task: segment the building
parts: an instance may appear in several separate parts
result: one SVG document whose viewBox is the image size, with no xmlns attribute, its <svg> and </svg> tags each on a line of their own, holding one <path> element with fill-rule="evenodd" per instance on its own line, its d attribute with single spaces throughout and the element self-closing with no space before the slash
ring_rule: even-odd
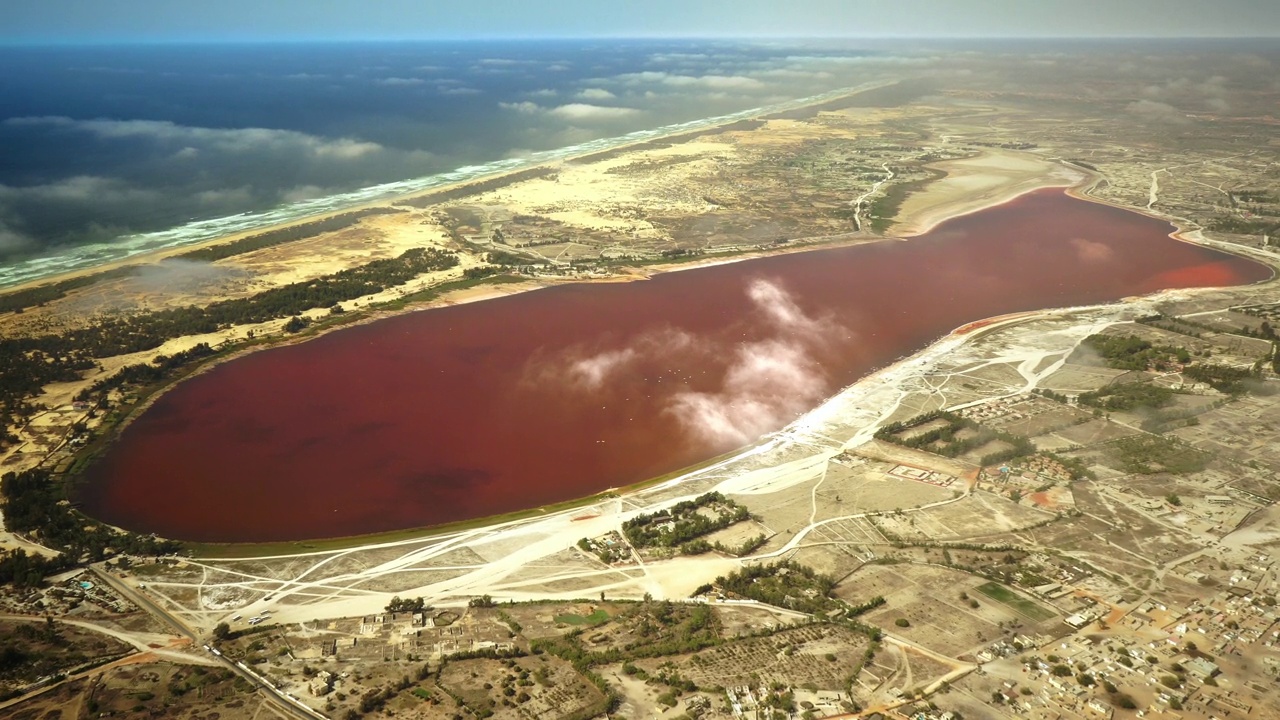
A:
<svg viewBox="0 0 1280 720">
<path fill-rule="evenodd" d="M 1191 674 L 1202 680 L 1206 678 L 1216 676 L 1219 672 L 1219 667 L 1214 663 L 1202 657 L 1195 657 L 1183 663 L 1183 667 Z"/>
</svg>

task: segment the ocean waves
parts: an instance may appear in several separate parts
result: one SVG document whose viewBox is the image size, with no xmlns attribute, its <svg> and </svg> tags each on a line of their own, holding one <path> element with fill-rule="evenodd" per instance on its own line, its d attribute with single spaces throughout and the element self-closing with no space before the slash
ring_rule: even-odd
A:
<svg viewBox="0 0 1280 720">
<path fill-rule="evenodd" d="M 739 121 L 819 104 L 883 84 L 875 82 L 731 113 L 593 140 L 552 150 L 532 152 L 525 156 L 460 167 L 446 172 L 365 187 L 352 191 L 286 203 L 268 210 L 193 221 L 165 230 L 123 235 L 108 241 L 60 248 L 0 266 L 0 288 L 11 287 L 63 274 L 123 262 L 147 254 L 196 244 L 235 234 L 259 230 L 315 216 L 500 175 L 562 160 L 614 149 L 663 137 L 702 130 Z"/>
</svg>

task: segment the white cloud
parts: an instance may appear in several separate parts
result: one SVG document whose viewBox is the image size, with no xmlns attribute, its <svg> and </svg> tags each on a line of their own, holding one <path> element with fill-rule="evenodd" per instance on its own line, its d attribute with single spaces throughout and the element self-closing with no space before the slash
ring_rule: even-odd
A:
<svg viewBox="0 0 1280 720">
<path fill-rule="evenodd" d="M 197 192 L 194 197 L 200 204 L 220 206 L 231 204 L 249 204 L 252 200 L 252 190 L 247 185 L 235 188 L 214 189 Z"/>
<path fill-rule="evenodd" d="M 600 88 L 586 88 L 578 93 L 576 97 L 587 100 L 608 100 L 617 98 L 615 94 L 607 90 Z"/>
<path fill-rule="evenodd" d="M 92 201 L 97 203 L 146 202 L 156 199 L 159 195 L 152 191 L 135 188 L 122 180 L 96 176 L 75 176 L 46 184 L 17 187 L 0 185 L 0 200 L 19 198 L 66 203 L 70 202 L 75 203 Z"/>
<path fill-rule="evenodd" d="M 588 396 L 645 382 L 645 394 L 654 393 L 662 413 L 680 427 L 677 434 L 695 438 L 702 444 L 720 448 L 744 444 L 779 428 L 815 406 L 833 389 L 820 359 L 836 344 L 848 340 L 848 331 L 831 318 L 807 313 L 783 287 L 766 280 L 755 280 L 745 289 L 752 308 L 742 323 L 708 336 L 670 328 L 651 331 L 622 346 L 585 352 L 575 347 L 556 356 L 538 358 L 526 370 L 527 381 L 543 387 L 555 386 Z M 655 366 L 674 368 L 702 367 L 719 376 L 696 390 L 680 383 L 658 386 L 637 376 L 642 372 L 652 372 Z"/>
<path fill-rule="evenodd" d="M 420 78 L 389 77 L 376 80 L 376 84 L 387 86 L 406 86 L 423 85 L 426 81 Z"/>
<path fill-rule="evenodd" d="M 544 110 L 538 104 L 528 101 L 522 101 L 520 102 L 500 102 L 499 107 L 503 109 L 529 115 L 536 114 Z"/>
<path fill-rule="evenodd" d="M 645 84 L 660 84 L 673 87 L 687 88 L 692 87 L 698 88 L 752 90 L 764 88 L 765 84 L 757 79 L 741 75 L 706 75 L 696 76 L 654 71 L 646 71 L 638 73 L 628 73 L 616 76 L 616 80 L 628 85 Z"/>
<path fill-rule="evenodd" d="M 502 109 L 526 115 L 546 115 L 573 122 L 606 122 L 634 116 L 641 111 L 632 108 L 604 106 L 585 103 L 571 103 L 547 109 L 531 101 L 513 102 L 500 102 L 499 105 Z"/>
<path fill-rule="evenodd" d="M 34 243 L 31 238 L 13 228 L 7 223 L 0 221 L 0 256 L 22 251 L 34 247 Z"/>
<path fill-rule="evenodd" d="M 1151 121 L 1175 123 L 1186 123 L 1187 119 L 1184 114 L 1169 104 L 1144 99 L 1129 104 L 1125 109 L 1126 112 L 1136 115 L 1146 120 Z"/>
<path fill-rule="evenodd" d="M 302 151 L 318 158 L 348 160 L 365 156 L 383 149 L 380 144 L 348 138 L 328 139 L 296 131 L 261 128 L 210 128 L 179 125 L 168 121 L 96 119 L 92 120 L 78 120 L 61 116 L 9 118 L 3 122 L 8 125 L 19 126 L 43 125 L 90 133 L 108 139 L 145 138 L 155 142 L 182 145 L 177 152 L 189 155 L 203 147 L 225 152 L 250 153 L 272 148 Z"/>
<path fill-rule="evenodd" d="M 629 117 L 639 113 L 637 109 L 622 107 L 611 107 L 580 103 L 565 104 L 547 111 L 548 113 L 557 117 L 576 122 L 589 122 L 614 120 Z"/>
</svg>

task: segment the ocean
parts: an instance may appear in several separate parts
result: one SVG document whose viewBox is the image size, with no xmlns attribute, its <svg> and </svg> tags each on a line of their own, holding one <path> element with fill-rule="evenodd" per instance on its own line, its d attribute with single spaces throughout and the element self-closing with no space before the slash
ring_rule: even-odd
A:
<svg viewBox="0 0 1280 720">
<path fill-rule="evenodd" d="M 893 68 L 886 53 L 849 47 L 774 42 L 596 40 L 575 41 L 0 47 L 0 288 L 381 198 L 754 114 L 761 108 L 783 109 L 879 79 Z"/>
</svg>

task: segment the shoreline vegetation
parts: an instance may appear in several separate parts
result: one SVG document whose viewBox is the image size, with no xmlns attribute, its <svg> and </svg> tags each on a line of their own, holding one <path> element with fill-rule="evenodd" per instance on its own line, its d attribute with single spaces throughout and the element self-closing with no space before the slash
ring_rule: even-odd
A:
<svg viewBox="0 0 1280 720">
<path fill-rule="evenodd" d="M 87 404 L 90 418 L 99 411 L 105 415 L 100 427 L 91 433 L 82 427 L 75 433 L 84 443 L 74 462 L 54 472 L 71 481 L 60 483 L 66 493 L 82 469 L 158 396 L 186 378 L 253 351 L 304 340 L 351 325 L 375 321 L 403 312 L 533 290 L 557 282 L 520 277 L 501 267 L 468 268 L 460 279 L 444 282 L 388 302 L 347 311 L 340 305 L 350 292 L 371 290 L 378 278 L 363 286 L 361 271 L 390 273 L 396 277 L 412 270 L 415 262 L 450 266 L 448 253 L 407 252 L 395 262 L 379 261 L 337 273 L 334 298 L 288 286 L 268 291 L 280 302 L 265 312 L 274 319 L 291 318 L 282 335 L 250 338 L 216 350 L 207 346 L 199 351 L 160 358 L 149 365 L 128 366 L 94 383 L 99 395 L 84 390 L 76 399 Z M 758 446 L 763 440 L 662 476 L 617 489 L 541 507 L 441 525 L 346 537 L 284 542 L 218 544 L 181 543 L 186 550 L 206 557 L 259 557 L 276 554 L 302 554 L 443 535 L 479 527 L 499 526 L 564 513 L 686 476 Z M 293 241 L 335 228 L 351 226 L 368 216 L 404 212 L 391 206 L 402 203 L 420 207 L 444 201 L 449 192 L 465 196 L 484 191 L 493 182 L 496 188 L 520 181 L 509 176 L 548 171 L 545 165 L 427 191 L 358 208 L 162 252 L 155 256 L 213 260 Z M 129 321 L 119 321 L 104 338 L 78 337 L 59 347 L 42 348 L 25 338 L 23 352 L 47 366 L 38 386 L 5 383 L 0 406 L 7 421 L 31 408 L 29 402 L 45 384 L 79 377 L 96 365 L 94 353 L 112 347 L 138 349 L 160 337 Z M 904 201 L 917 194 L 927 195 L 934 184 L 950 175 L 931 166 L 929 180 L 895 197 L 893 229 L 910 228 L 913 232 L 881 239 L 905 239 L 922 234 L 943 221 L 997 206 L 1038 188 L 1063 186 L 1062 177 L 1045 177 L 1036 182 L 1016 183 L 980 197 L 947 197 L 940 207 L 903 207 Z M 654 274 L 787 252 L 799 252 L 848 243 L 847 239 L 838 237 L 815 243 L 661 259 L 626 279 L 642 279 Z M 45 293 L 75 290 L 84 278 L 118 277 L 129 272 L 130 266 L 72 273 L 56 282 L 0 295 L 0 311 L 23 312 L 4 304 L 16 295 L 46 288 Z M 1037 311 L 998 318 L 976 319 L 932 343 L 931 348 L 955 335 L 977 335 L 1012 320 L 1022 321 L 1042 313 Z M 1075 198 L 1117 206 L 1087 194 L 1099 176 L 1091 171 L 1064 191 Z M 614 157 L 655 142 L 671 141 L 677 134 L 586 155 L 573 161 L 588 163 L 593 156 Z M 1135 207 L 1116 206 L 1174 223 L 1173 238 L 1196 244 L 1209 244 L 1186 236 L 1186 225 Z M 111 406 L 106 394 L 131 380 L 132 401 Z M 177 313 L 177 320 L 167 317 L 171 333 L 206 318 L 189 318 Z M 313 320 L 303 318 L 302 310 L 328 307 L 330 314 Z M 811 111 L 847 99 L 849 95 L 815 104 Z M 685 134 L 699 135 L 724 130 L 719 126 Z M 263 303 L 232 302 L 250 309 Z M 84 345 L 80 353 L 72 352 L 74 341 Z M 644 264 L 632 260 L 619 264 L 629 267 Z M 63 505 L 65 513 L 79 514 L 75 508 Z M 408 267 L 397 273 L 397 263 Z M 1255 261 L 1259 258 L 1237 251 Z"/>
</svg>

